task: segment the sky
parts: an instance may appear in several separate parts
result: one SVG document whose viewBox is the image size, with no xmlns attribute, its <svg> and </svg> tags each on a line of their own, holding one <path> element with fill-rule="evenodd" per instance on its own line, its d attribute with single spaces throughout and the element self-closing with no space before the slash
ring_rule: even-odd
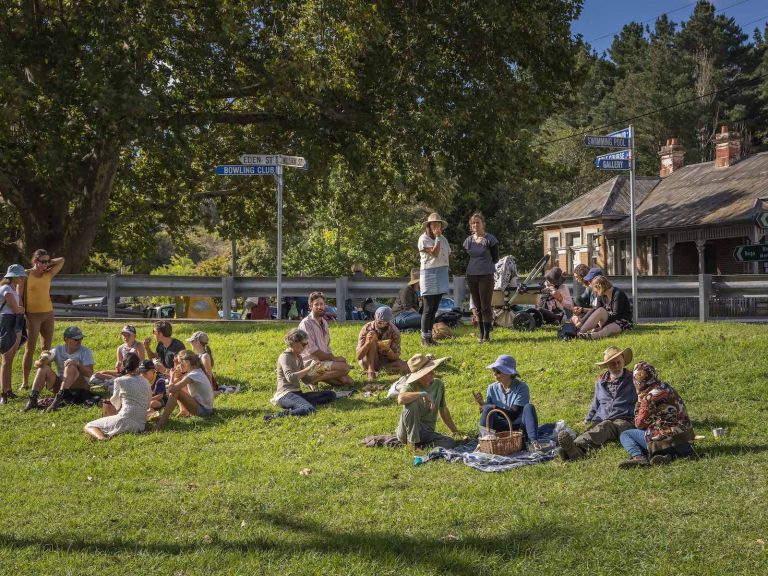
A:
<svg viewBox="0 0 768 576">
<path fill-rule="evenodd" d="M 652 27 L 657 17 L 664 13 L 674 22 L 688 21 L 696 2 L 692 0 L 584 0 L 582 13 L 579 19 L 572 24 L 572 31 L 574 35 L 581 33 L 594 50 L 601 54 L 610 47 L 614 35 L 619 33 L 624 25 L 633 21 L 645 22 L 649 20 L 648 24 Z M 718 10 L 718 14 L 725 14 L 734 18 L 750 38 L 755 27 L 763 31 L 768 18 L 768 0 L 716 0 L 712 2 Z"/>
</svg>

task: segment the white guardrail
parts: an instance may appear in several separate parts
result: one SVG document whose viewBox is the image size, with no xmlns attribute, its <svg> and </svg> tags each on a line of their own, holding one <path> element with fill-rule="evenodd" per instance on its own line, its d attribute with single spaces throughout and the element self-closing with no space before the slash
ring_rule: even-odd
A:
<svg viewBox="0 0 768 576">
<path fill-rule="evenodd" d="M 738 275 L 718 276 L 703 274 L 682 276 L 638 276 L 639 317 L 646 319 L 673 318 L 696 318 L 706 322 L 712 317 L 725 318 L 768 317 L 768 275 Z M 51 295 L 103 297 L 106 302 L 107 318 L 136 317 L 136 311 L 122 310 L 116 304 L 124 297 L 149 296 L 209 296 L 222 298 L 224 319 L 231 317 L 231 301 L 237 297 L 271 296 L 276 293 L 276 279 L 272 277 L 206 277 L 139 275 L 57 275 L 52 282 Z M 306 296 L 313 291 L 321 291 L 337 302 L 339 321 L 345 320 L 344 302 L 348 299 L 373 298 L 394 298 L 409 278 L 287 277 L 282 280 L 283 296 Z M 464 276 L 455 276 L 451 278 L 449 294 L 462 309 L 466 308 L 465 298 L 468 294 Z M 631 281 L 629 276 L 611 277 L 612 282 L 631 296 Z M 571 288 L 576 295 L 581 292 L 581 286 Z"/>
</svg>

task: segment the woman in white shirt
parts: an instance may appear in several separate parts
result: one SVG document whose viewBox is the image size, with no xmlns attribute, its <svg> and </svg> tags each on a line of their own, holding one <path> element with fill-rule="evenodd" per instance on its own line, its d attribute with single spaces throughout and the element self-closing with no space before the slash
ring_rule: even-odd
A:
<svg viewBox="0 0 768 576">
<path fill-rule="evenodd" d="M 23 267 L 18 264 L 12 264 L 8 269 L 4 277 L 0 282 L 0 353 L 2 357 L 0 368 L 0 381 L 1 387 L 0 404 L 5 404 L 10 399 L 15 398 L 11 386 L 12 366 L 14 358 L 20 346 L 26 339 L 24 308 L 21 295 L 23 291 L 24 282 L 27 275 Z"/>
<path fill-rule="evenodd" d="M 447 222 L 441 218 L 438 213 L 431 213 L 424 225 L 424 232 L 418 240 L 418 248 L 420 255 L 420 292 L 423 304 L 423 310 L 421 326 L 421 337 L 422 345 L 431 346 L 436 344 L 432 336 L 432 329 L 437 311 L 443 294 L 447 293 L 449 288 L 449 258 L 451 251 L 450 245 L 442 233 L 447 226 Z"/>
<path fill-rule="evenodd" d="M 166 389 L 169 395 L 162 414 L 156 425 L 158 432 L 165 426 L 177 404 L 179 405 L 179 416 L 186 417 L 194 415 L 204 417 L 212 416 L 214 412 L 213 408 L 214 392 L 210 381 L 204 371 L 199 356 L 190 350 L 183 350 L 174 357 L 174 367 L 170 373 L 170 381 Z"/>
</svg>

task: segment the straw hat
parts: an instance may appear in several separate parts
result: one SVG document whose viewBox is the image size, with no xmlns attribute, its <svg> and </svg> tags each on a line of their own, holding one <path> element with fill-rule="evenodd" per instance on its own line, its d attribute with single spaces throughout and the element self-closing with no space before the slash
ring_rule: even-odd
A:
<svg viewBox="0 0 768 576">
<path fill-rule="evenodd" d="M 419 353 L 411 357 L 407 362 L 407 363 L 411 372 L 406 381 L 406 385 L 414 382 L 435 369 L 444 362 L 450 359 L 450 357 L 445 357 L 437 359 L 430 355 Z"/>
<path fill-rule="evenodd" d="M 633 355 L 631 348 L 626 348 L 622 350 L 615 346 L 611 346 L 604 351 L 604 361 L 596 363 L 597 366 L 604 367 L 613 360 L 621 356 L 623 358 L 625 366 L 631 362 Z"/>
<path fill-rule="evenodd" d="M 429 214 L 427 220 L 423 224 L 424 227 L 427 227 L 430 223 L 435 222 L 439 222 L 443 224 L 443 228 L 447 228 L 448 224 L 437 212 Z"/>
<path fill-rule="evenodd" d="M 412 285 L 419 284 L 420 282 L 420 269 L 416 268 L 412 268 L 410 274 L 410 280 L 407 285 Z"/>
</svg>

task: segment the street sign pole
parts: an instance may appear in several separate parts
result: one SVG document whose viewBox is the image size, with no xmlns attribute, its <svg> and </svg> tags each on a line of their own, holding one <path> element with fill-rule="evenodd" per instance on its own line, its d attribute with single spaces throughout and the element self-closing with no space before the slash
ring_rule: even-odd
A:
<svg viewBox="0 0 768 576">
<path fill-rule="evenodd" d="M 284 169 L 282 165 L 278 165 L 275 177 L 277 184 L 277 228 L 276 268 L 277 276 L 276 280 L 277 292 L 277 320 L 281 319 L 282 307 L 282 269 L 283 217 L 283 171 Z"/>
<path fill-rule="evenodd" d="M 638 304 L 637 281 L 637 265 L 636 242 L 635 200 L 634 188 L 635 176 L 635 135 L 633 125 L 629 125 L 629 135 L 631 155 L 630 162 L 630 209 L 631 231 L 631 238 L 632 278 L 631 282 L 633 310 L 633 323 L 637 323 L 638 319 Z"/>
</svg>

